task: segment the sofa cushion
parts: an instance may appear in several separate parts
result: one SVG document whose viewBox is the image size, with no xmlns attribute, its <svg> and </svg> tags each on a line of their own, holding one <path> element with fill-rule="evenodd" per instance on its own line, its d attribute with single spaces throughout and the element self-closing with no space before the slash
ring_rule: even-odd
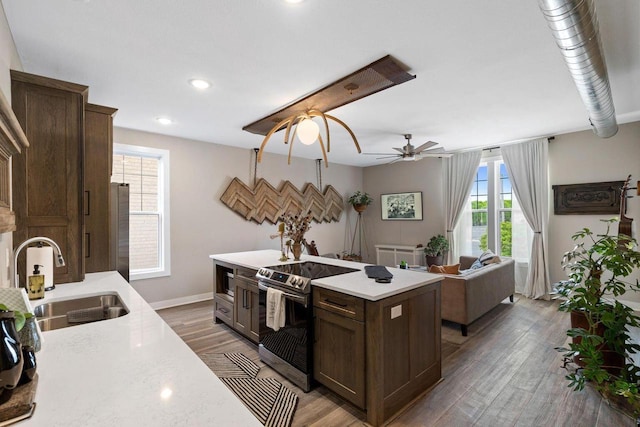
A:
<svg viewBox="0 0 640 427">
<path fill-rule="evenodd" d="M 491 250 L 486 250 L 488 251 L 483 252 L 474 263 L 471 268 L 481 268 L 476 264 L 479 263 L 483 266 L 484 266 L 495 263 L 500 263 L 501 261 L 500 257 L 493 253 Z"/>
<path fill-rule="evenodd" d="M 470 267 L 470 270 L 475 270 L 483 267 L 483 265 L 480 261 L 479 259 L 476 259 Z"/>
<path fill-rule="evenodd" d="M 455 275 L 459 274 L 459 271 L 460 263 L 453 265 L 442 265 L 444 266 L 432 265 L 430 266 L 429 271 L 430 273 L 445 274 L 455 274 Z"/>
</svg>

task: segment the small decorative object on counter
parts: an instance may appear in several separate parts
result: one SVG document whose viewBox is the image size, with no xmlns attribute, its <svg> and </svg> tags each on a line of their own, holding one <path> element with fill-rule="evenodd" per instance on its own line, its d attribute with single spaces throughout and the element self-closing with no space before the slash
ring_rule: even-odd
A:
<svg viewBox="0 0 640 427">
<path fill-rule="evenodd" d="M 290 247 L 293 253 L 295 261 L 299 261 L 302 250 L 302 245 L 304 241 L 304 234 L 311 228 L 310 223 L 312 218 L 310 214 L 303 215 L 302 213 L 295 215 L 288 213 L 282 216 L 281 220 L 284 225 L 284 236 L 290 239 L 291 243 Z"/>
<path fill-rule="evenodd" d="M 45 294 L 45 276 L 40 272 L 39 268 L 43 266 L 35 264 L 33 274 L 28 277 L 28 296 L 30 300 L 40 299 L 44 298 Z"/>
<path fill-rule="evenodd" d="M 283 262 L 288 260 L 289 259 L 285 251 L 284 235 L 285 229 L 285 225 L 283 222 L 279 224 L 278 229 L 278 234 L 270 235 L 270 239 L 278 238 L 279 236 L 280 240 L 281 252 L 281 256 L 279 259 L 279 261 Z M 289 246 L 289 242 L 287 242 L 287 246 Z"/>
<path fill-rule="evenodd" d="M 407 262 L 403 260 L 400 263 L 400 269 L 407 269 Z"/>
<path fill-rule="evenodd" d="M 11 397 L 13 390 L 17 385 L 22 374 L 23 360 L 21 346 L 16 329 L 15 317 L 14 312 L 8 311 L 0 311 L 0 403 L 6 402 Z"/>
</svg>

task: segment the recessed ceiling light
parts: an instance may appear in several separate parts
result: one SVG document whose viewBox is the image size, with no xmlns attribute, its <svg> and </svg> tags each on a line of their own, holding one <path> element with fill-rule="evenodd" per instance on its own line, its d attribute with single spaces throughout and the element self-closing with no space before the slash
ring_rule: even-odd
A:
<svg viewBox="0 0 640 427">
<path fill-rule="evenodd" d="M 157 116 L 156 121 L 163 125 L 169 125 L 173 123 L 174 122 L 170 119 L 166 117 L 158 117 Z"/>
<path fill-rule="evenodd" d="M 284 1 L 290 4 L 297 4 L 302 2 L 305 0 L 286 0 Z"/>
<path fill-rule="evenodd" d="M 193 79 L 189 80 L 189 82 L 192 86 L 198 89 L 206 89 L 210 87 L 211 85 L 208 81 L 200 79 Z"/>
</svg>

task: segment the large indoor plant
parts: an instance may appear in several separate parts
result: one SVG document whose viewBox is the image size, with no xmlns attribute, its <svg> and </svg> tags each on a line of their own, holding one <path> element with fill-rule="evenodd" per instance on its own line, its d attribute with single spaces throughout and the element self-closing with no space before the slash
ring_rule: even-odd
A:
<svg viewBox="0 0 640 427">
<path fill-rule="evenodd" d="M 357 212 L 361 212 L 365 210 L 367 206 L 373 202 L 373 199 L 368 193 L 357 190 L 354 194 L 349 197 L 348 203 L 352 205 Z"/>
<path fill-rule="evenodd" d="M 424 249 L 424 254 L 425 252 L 427 266 L 436 265 L 443 265 L 444 254 L 449 250 L 449 241 L 441 234 L 432 237 L 426 245 Z"/>
<path fill-rule="evenodd" d="M 640 413 L 640 396 L 638 392 L 640 368 L 634 366 L 630 356 L 640 350 L 640 346 L 630 340 L 628 327 L 640 327 L 640 319 L 630 307 L 617 301 L 628 291 L 640 291 L 640 281 L 627 279 L 640 266 L 640 254 L 637 250 L 637 241 L 627 236 L 612 232 L 612 228 L 617 228 L 617 219 L 603 220 L 606 225 L 606 232 L 598 235 L 586 227 L 572 236 L 577 245 L 563 256 L 563 268 L 569 272 L 569 279 L 556 284 L 556 291 L 565 299 L 558 308 L 562 311 L 571 313 L 572 327 L 566 333 L 572 339 L 568 346 L 556 348 L 564 354 L 566 360 L 575 362 L 579 368 L 567 375 L 569 386 L 577 390 L 582 390 L 587 382 L 591 383 L 606 397 L 613 400 L 622 399 L 623 407 L 637 417 Z"/>
</svg>

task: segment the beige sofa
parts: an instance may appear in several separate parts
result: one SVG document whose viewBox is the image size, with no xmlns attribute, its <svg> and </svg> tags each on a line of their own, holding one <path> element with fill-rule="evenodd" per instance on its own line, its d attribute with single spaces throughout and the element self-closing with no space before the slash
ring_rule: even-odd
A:
<svg viewBox="0 0 640 427">
<path fill-rule="evenodd" d="M 465 275 L 457 275 L 443 274 L 443 279 L 441 287 L 441 311 L 443 319 L 460 324 L 462 335 L 467 336 L 467 326 L 502 302 L 505 298 L 509 297 L 512 303 L 515 290 L 514 268 L 515 260 L 503 257 L 500 263 L 490 264 Z M 469 269 L 476 259 L 476 257 L 460 256 L 460 270 Z"/>
</svg>

